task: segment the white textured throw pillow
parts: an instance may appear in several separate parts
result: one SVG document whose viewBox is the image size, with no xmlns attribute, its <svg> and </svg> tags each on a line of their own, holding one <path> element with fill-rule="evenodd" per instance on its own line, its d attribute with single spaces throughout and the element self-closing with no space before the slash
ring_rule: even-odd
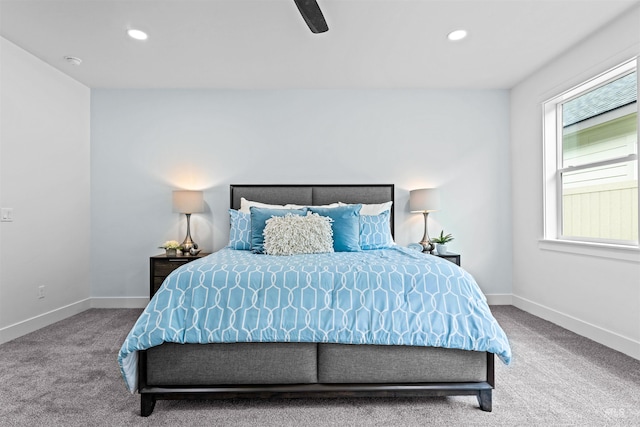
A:
<svg viewBox="0 0 640 427">
<path fill-rule="evenodd" d="M 266 221 L 266 225 L 263 232 L 265 253 L 269 255 L 289 255 L 334 252 L 331 223 L 332 219 L 328 217 L 324 217 L 314 213 L 308 212 L 306 216 L 294 215 L 288 214 L 282 217 L 273 217 Z"/>
</svg>

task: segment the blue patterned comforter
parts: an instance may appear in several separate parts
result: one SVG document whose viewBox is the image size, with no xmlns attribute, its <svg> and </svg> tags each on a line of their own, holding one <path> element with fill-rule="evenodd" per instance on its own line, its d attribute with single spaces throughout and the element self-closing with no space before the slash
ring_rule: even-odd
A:
<svg viewBox="0 0 640 427">
<path fill-rule="evenodd" d="M 130 391 L 137 390 L 137 352 L 167 342 L 186 343 L 275 342 L 315 342 L 359 344 L 430 346 L 493 352 L 507 365 L 512 355 L 506 335 L 493 317 L 482 293 L 470 274 L 447 260 L 399 247 L 388 249 L 354 252 L 288 256 L 255 255 L 248 251 L 225 249 L 181 267 L 170 274 L 134 325 L 121 348 L 118 358 L 122 374 Z"/>
</svg>

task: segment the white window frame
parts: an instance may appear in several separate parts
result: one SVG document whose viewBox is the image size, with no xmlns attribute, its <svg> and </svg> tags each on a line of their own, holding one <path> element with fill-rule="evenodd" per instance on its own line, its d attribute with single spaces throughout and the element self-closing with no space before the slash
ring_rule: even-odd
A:
<svg viewBox="0 0 640 427">
<path fill-rule="evenodd" d="M 562 183 L 560 177 L 562 172 L 578 170 L 582 168 L 593 167 L 593 163 L 587 165 L 567 168 L 562 166 L 562 120 L 558 110 L 566 102 L 576 97 L 628 74 L 634 70 L 638 72 L 638 58 L 636 57 L 558 95 L 543 103 L 543 163 L 544 169 L 543 176 L 544 180 L 543 185 L 544 198 L 543 203 L 543 231 L 544 235 L 540 247 L 544 249 L 626 259 L 640 262 L 640 241 L 633 244 L 626 242 L 607 241 L 603 239 L 593 239 L 562 236 Z M 599 163 L 605 164 L 616 163 L 622 161 L 634 160 L 638 161 L 638 154 L 634 154 L 617 159 L 611 159 Z M 640 134 L 640 110 L 639 107 L 637 129 Z M 640 145 L 640 135 L 635 143 Z M 635 153 L 640 153 L 638 148 Z"/>
</svg>

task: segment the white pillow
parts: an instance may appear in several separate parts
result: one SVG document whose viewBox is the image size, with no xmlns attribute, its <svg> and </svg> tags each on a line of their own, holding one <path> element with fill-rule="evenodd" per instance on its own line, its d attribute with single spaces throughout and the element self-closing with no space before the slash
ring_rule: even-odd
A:
<svg viewBox="0 0 640 427">
<path fill-rule="evenodd" d="M 391 209 L 393 202 L 389 201 L 384 203 L 378 204 L 362 204 L 362 207 L 360 211 L 360 215 L 378 215 L 386 211 Z M 341 207 L 347 204 L 340 202 Z"/>
<path fill-rule="evenodd" d="M 277 205 L 267 204 L 259 202 L 246 200 L 243 196 L 241 199 L 241 205 L 238 211 L 245 213 L 250 213 L 250 207 L 268 208 L 275 209 L 287 209 L 286 205 Z"/>
<path fill-rule="evenodd" d="M 266 225 L 263 232 L 264 238 L 264 249 L 266 254 L 271 255 L 289 255 L 334 252 L 331 223 L 332 219 L 328 217 L 321 216 L 315 213 L 308 212 L 306 216 L 288 214 L 282 217 L 273 217 L 266 221 Z"/>
</svg>

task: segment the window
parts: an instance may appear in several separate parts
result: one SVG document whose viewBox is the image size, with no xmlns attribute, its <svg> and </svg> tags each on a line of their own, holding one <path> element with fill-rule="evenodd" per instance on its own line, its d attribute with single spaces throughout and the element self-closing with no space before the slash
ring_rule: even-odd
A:
<svg viewBox="0 0 640 427">
<path fill-rule="evenodd" d="M 544 103 L 545 222 L 545 239 L 611 244 L 637 247 L 639 242 L 638 153 L 637 60 L 634 59 Z"/>
</svg>

